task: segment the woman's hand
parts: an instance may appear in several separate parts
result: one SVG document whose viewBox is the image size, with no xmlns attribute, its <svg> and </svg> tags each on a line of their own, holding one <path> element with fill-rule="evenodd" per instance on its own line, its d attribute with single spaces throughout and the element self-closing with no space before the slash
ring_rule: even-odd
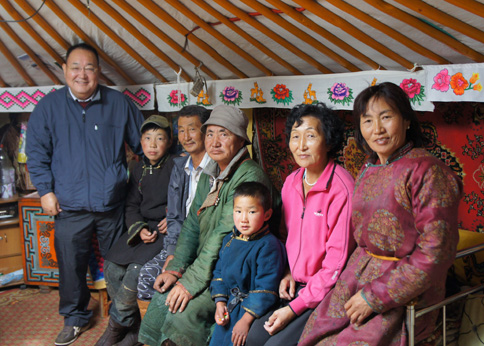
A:
<svg viewBox="0 0 484 346">
<path fill-rule="evenodd" d="M 152 243 L 156 240 L 157 236 L 157 231 L 151 232 L 146 228 L 143 228 L 140 232 L 140 237 L 144 243 Z"/>
<path fill-rule="evenodd" d="M 289 270 L 280 282 L 279 290 L 279 294 L 281 299 L 290 300 L 294 299 L 295 295 L 296 285 L 296 283 L 291 274 Z"/>
<path fill-rule="evenodd" d="M 241 346 L 245 345 L 248 333 L 251 325 L 254 320 L 253 316 L 246 312 L 245 312 L 241 319 L 236 323 L 233 329 L 232 334 L 232 338 L 231 340 L 234 346 Z"/>
<path fill-rule="evenodd" d="M 366 301 L 362 298 L 362 289 L 353 296 L 348 300 L 344 306 L 347 315 L 351 323 L 360 326 L 364 321 L 368 317 L 373 313 L 373 311 Z"/>
<path fill-rule="evenodd" d="M 282 308 L 275 311 L 264 324 L 264 328 L 270 335 L 274 335 L 286 327 L 296 316 L 292 309 L 288 306 Z"/>
<path fill-rule="evenodd" d="M 218 325 L 223 326 L 229 323 L 230 317 L 227 309 L 226 302 L 221 301 L 216 303 L 216 310 L 214 318 L 215 318 L 215 321 Z"/>
<path fill-rule="evenodd" d="M 167 221 L 165 217 L 163 220 L 161 220 L 157 226 L 158 230 L 161 234 L 163 234 L 167 233 Z"/>
</svg>

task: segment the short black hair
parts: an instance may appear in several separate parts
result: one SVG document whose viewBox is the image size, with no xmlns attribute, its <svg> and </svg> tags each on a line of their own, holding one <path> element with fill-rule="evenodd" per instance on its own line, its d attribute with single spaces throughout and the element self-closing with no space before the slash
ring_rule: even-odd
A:
<svg viewBox="0 0 484 346">
<path fill-rule="evenodd" d="M 257 198 L 265 211 L 267 211 L 272 208 L 272 200 L 270 190 L 263 184 L 259 182 L 245 182 L 238 185 L 235 190 L 233 196 L 234 202 L 236 197 L 250 197 Z"/>
<path fill-rule="evenodd" d="M 300 104 L 293 107 L 287 119 L 285 128 L 286 136 L 286 144 L 289 144 L 292 129 L 294 125 L 299 126 L 303 123 L 301 118 L 307 116 L 311 116 L 319 120 L 320 125 L 320 129 L 325 137 L 326 145 L 329 149 L 328 153 L 328 157 L 335 158 L 338 151 L 342 148 L 344 136 L 344 121 L 331 109 L 321 102 L 313 104 Z"/>
<path fill-rule="evenodd" d="M 203 125 L 209 118 L 212 111 L 204 107 L 196 105 L 189 105 L 184 107 L 178 112 L 178 117 L 183 117 L 198 116 L 200 120 L 200 121 Z"/>
<path fill-rule="evenodd" d="M 97 66 L 99 66 L 99 56 L 97 50 L 92 46 L 86 43 L 79 43 L 68 48 L 66 55 L 66 64 L 70 55 L 74 50 L 79 49 L 80 49 L 92 52 L 95 55 L 97 63 Z"/>
<path fill-rule="evenodd" d="M 360 119 L 367 111 L 370 101 L 383 100 L 390 106 L 393 111 L 401 115 L 403 119 L 410 121 L 410 128 L 406 130 L 406 142 L 412 141 L 415 147 L 423 147 L 429 142 L 423 133 L 416 114 L 411 105 L 408 95 L 396 84 L 389 82 L 383 83 L 374 85 L 366 88 L 356 97 L 353 110 L 353 120 L 355 132 L 355 138 L 358 148 L 368 154 L 372 161 L 377 160 L 377 155 L 368 145 L 362 135 L 360 125 Z"/>
<path fill-rule="evenodd" d="M 172 132 L 170 127 L 166 128 L 163 128 L 154 123 L 149 123 L 144 126 L 143 125 L 142 134 L 143 134 L 151 130 L 156 130 L 160 129 L 164 130 L 167 135 L 169 140 L 170 140 L 172 136 Z"/>
</svg>

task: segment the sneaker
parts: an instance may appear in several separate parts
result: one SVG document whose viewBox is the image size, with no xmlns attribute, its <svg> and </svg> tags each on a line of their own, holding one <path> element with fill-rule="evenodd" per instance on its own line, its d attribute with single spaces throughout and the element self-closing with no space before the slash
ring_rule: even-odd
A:
<svg viewBox="0 0 484 346">
<path fill-rule="evenodd" d="M 80 334 L 88 329 L 89 329 L 90 325 L 88 323 L 87 325 L 83 327 L 75 326 L 64 326 L 62 330 L 58 335 L 55 341 L 55 345 L 60 346 L 68 345 L 76 341 Z"/>
</svg>

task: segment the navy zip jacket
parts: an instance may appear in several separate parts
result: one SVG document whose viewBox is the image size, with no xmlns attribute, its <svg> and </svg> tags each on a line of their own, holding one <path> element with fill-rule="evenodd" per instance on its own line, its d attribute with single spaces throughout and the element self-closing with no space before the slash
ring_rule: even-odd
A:
<svg viewBox="0 0 484 346">
<path fill-rule="evenodd" d="M 110 210 L 122 204 L 125 198 L 127 179 L 125 140 L 136 154 L 141 154 L 140 128 L 144 119 L 141 113 L 132 101 L 118 91 L 100 85 L 91 102 L 84 108 L 73 99 L 67 86 L 45 96 L 37 105 L 31 115 L 28 123 L 26 149 L 28 159 L 27 164 L 31 179 L 41 196 L 54 191 L 62 210 L 84 210 L 92 212 L 102 212 Z"/>
</svg>

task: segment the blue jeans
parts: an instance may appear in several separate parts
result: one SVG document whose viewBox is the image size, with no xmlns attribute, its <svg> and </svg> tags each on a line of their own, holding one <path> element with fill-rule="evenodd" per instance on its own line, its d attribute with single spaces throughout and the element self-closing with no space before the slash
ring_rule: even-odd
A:
<svg viewBox="0 0 484 346">
<path fill-rule="evenodd" d="M 141 269 L 142 265 L 133 263 L 127 265 L 118 265 L 112 262 L 105 260 L 104 265 L 104 274 L 108 293 L 112 301 L 110 309 L 110 315 L 112 319 L 119 324 L 126 327 L 130 327 L 136 322 L 140 320 L 139 311 L 137 303 L 137 292 L 138 276 Z"/>
</svg>

